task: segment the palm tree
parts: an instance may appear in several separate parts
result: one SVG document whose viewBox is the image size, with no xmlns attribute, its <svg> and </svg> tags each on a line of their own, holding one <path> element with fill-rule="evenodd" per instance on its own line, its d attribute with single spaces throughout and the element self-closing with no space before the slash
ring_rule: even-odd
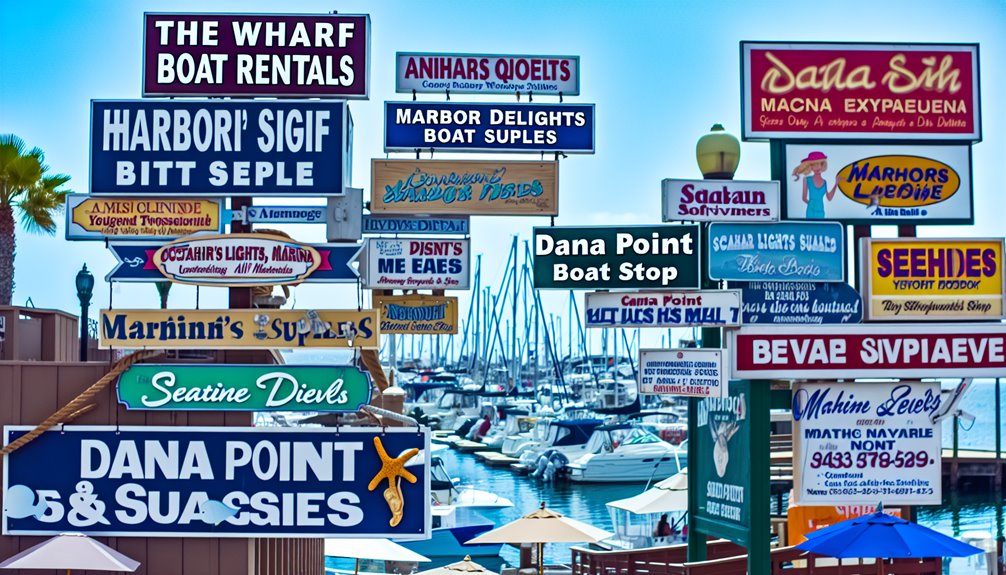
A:
<svg viewBox="0 0 1006 575">
<path fill-rule="evenodd" d="M 65 208 L 66 195 L 71 191 L 57 189 L 71 179 L 68 175 L 47 173 L 49 168 L 44 162 L 44 152 L 37 147 L 29 150 L 22 139 L 12 134 L 0 135 L 0 305 L 11 306 L 14 286 L 14 259 L 16 250 L 14 208 L 18 208 L 22 227 L 28 232 L 54 234 L 57 228 L 54 216 Z"/>
</svg>

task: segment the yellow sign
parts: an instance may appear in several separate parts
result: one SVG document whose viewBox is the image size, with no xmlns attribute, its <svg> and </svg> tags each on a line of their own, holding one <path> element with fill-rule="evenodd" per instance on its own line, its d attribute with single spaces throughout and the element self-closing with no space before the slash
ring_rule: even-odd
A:
<svg viewBox="0 0 1006 575">
<path fill-rule="evenodd" d="M 1003 301 L 1005 292 L 1003 268 L 1004 239 L 930 239 L 900 238 L 892 239 L 864 238 L 862 243 L 865 310 L 865 319 L 895 321 L 991 320 L 1005 318 Z"/>
<path fill-rule="evenodd" d="M 223 229 L 220 202 L 215 200 L 180 198 L 98 198 L 75 193 L 67 198 L 67 222 L 66 237 L 70 240 L 136 239 L 168 239 L 181 237 L 200 232 L 218 232 Z"/>
<path fill-rule="evenodd" d="M 926 206 L 946 201 L 960 189 L 961 181 L 959 174 L 950 166 L 938 160 L 919 156 L 901 155 L 885 155 L 865 158 L 846 165 L 837 173 L 836 180 L 839 189 L 851 200 L 864 205 L 897 208 L 910 208 Z"/>
<path fill-rule="evenodd" d="M 213 349 L 236 348 L 285 349 L 310 348 L 358 348 L 377 349 L 379 345 L 378 310 L 287 310 L 265 309 L 209 310 L 113 310 L 101 310 L 99 323 L 100 345 L 107 348 L 208 348 Z"/>
<path fill-rule="evenodd" d="M 400 296 L 374 296 L 374 306 L 380 310 L 381 334 L 458 334 L 458 297 L 453 297 L 413 294 Z"/>
<path fill-rule="evenodd" d="M 871 505 L 814 506 L 790 505 L 788 509 L 787 538 L 786 545 L 796 545 L 806 540 L 806 534 L 829 526 L 845 520 L 874 513 L 877 507 Z M 901 509 L 884 509 L 885 513 L 901 518 Z"/>
</svg>

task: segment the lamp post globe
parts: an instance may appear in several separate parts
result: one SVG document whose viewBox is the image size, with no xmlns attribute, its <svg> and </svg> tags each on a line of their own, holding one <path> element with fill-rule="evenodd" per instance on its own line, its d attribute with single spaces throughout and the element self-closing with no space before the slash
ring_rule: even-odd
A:
<svg viewBox="0 0 1006 575">
<path fill-rule="evenodd" d="M 740 141 L 730 133 L 726 132 L 722 124 L 717 123 L 713 125 L 710 131 L 699 139 L 696 146 L 696 158 L 700 169 L 705 179 L 713 179 L 732 180 L 739 164 L 740 154 Z"/>
<path fill-rule="evenodd" d="M 93 293 L 94 281 L 94 277 L 87 269 L 85 263 L 76 276 L 75 281 L 77 296 L 81 306 L 80 327 L 80 361 L 87 361 L 88 341 L 88 315 L 89 307 Z"/>
</svg>

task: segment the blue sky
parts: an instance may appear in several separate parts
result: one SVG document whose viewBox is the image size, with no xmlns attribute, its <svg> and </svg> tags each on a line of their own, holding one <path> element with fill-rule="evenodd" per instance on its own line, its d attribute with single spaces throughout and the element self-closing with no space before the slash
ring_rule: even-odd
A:
<svg viewBox="0 0 1006 575">
<path fill-rule="evenodd" d="M 371 100 L 350 103 L 355 122 L 354 185 L 369 191 L 369 161 L 382 153 L 382 101 L 405 98 L 394 93 L 394 53 L 401 51 L 580 55 L 581 59 L 581 96 L 567 100 L 596 104 L 596 155 L 571 156 L 560 163 L 560 226 L 659 222 L 661 178 L 700 176 L 694 160 L 694 142 L 717 121 L 739 135 L 739 40 L 776 40 L 931 42 L 980 42 L 984 141 L 974 147 L 975 228 L 923 229 L 922 235 L 962 236 L 1001 236 L 1003 205 L 1000 168 L 1006 155 L 1006 117 L 1000 103 L 1005 86 L 999 70 L 1006 59 L 1006 3 L 999 0 L 925 1 L 651 1 L 615 0 L 468 2 L 386 0 L 329 2 L 291 0 L 282 2 L 206 0 L 201 1 L 39 0 L 5 4 L 0 20 L 0 133 L 12 132 L 44 150 L 53 169 L 73 176 L 69 187 L 80 193 L 88 190 L 89 99 L 140 97 L 143 12 L 318 12 L 369 13 L 372 19 Z M 77 310 L 73 278 L 83 261 L 101 278 L 114 266 L 114 257 L 98 242 L 65 242 L 62 225 L 55 238 L 18 233 L 16 305 L 31 297 L 36 306 Z M 473 253 L 484 253 L 483 280 L 494 286 L 501 276 L 510 235 L 518 233 L 527 240 L 533 225 L 548 225 L 547 218 L 476 218 L 472 225 Z M 98 281 L 93 307 L 107 307 L 110 295 L 115 307 L 155 307 L 158 299 L 152 285 L 109 285 Z M 296 288 L 296 307 L 348 307 L 356 304 L 355 288 L 313 285 Z M 738 179 L 768 179 L 768 145 L 744 142 Z M 323 226 L 289 226 L 288 231 L 301 241 L 324 242 Z M 194 307 L 196 288 L 178 285 L 172 289 L 172 307 Z M 200 307 L 225 307 L 226 289 L 201 288 Z M 553 313 L 565 313 L 565 293 L 544 296 Z"/>
</svg>

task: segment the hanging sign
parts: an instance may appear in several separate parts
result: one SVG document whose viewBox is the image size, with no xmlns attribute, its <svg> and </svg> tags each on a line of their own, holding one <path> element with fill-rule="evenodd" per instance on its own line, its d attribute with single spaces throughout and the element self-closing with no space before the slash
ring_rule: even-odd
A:
<svg viewBox="0 0 1006 575">
<path fill-rule="evenodd" d="M 372 198 L 370 208 L 373 213 L 500 215 L 558 215 L 558 162 L 445 160 L 376 160 L 372 161 Z"/>
<path fill-rule="evenodd" d="M 797 220 L 839 220 L 850 224 L 873 225 L 883 224 L 900 225 L 973 224 L 971 169 L 971 147 L 967 145 L 950 146 L 802 144 L 785 146 L 786 196 L 787 218 Z"/>
<path fill-rule="evenodd" d="M 291 14 L 145 13 L 144 42 L 143 96 L 324 97 L 367 98 L 369 85 L 370 15 L 322 14 Z"/>
<path fill-rule="evenodd" d="M 164 276 L 173 282 L 200 285 L 240 286 L 245 285 L 281 285 L 301 282 L 321 266 L 322 258 L 318 251 L 314 248 L 283 237 L 252 233 L 242 233 L 188 237 L 174 241 L 159 248 L 153 255 L 153 264 Z"/>
<path fill-rule="evenodd" d="M 739 290 L 704 290 L 681 292 L 590 292 L 585 295 L 585 327 L 646 327 L 667 328 L 676 327 L 713 327 L 736 326 L 741 324 L 741 294 Z"/>
<path fill-rule="evenodd" d="M 527 92 L 534 95 L 579 95 L 579 56 L 534 56 L 397 52 L 396 57 L 396 92 L 407 93 L 512 94 L 519 92 Z"/>
<path fill-rule="evenodd" d="M 437 289 L 468 290 L 471 272 L 470 265 L 470 241 L 466 239 L 410 239 L 368 238 L 365 245 L 365 257 L 361 259 L 361 274 L 365 289 Z"/>
<path fill-rule="evenodd" d="M 375 295 L 373 304 L 380 312 L 382 334 L 458 334 L 458 298 L 454 297 L 413 294 L 397 296 Z"/>
<path fill-rule="evenodd" d="M 664 226 L 547 227 L 534 227 L 534 287 L 540 289 L 698 288 L 700 279 L 699 230 L 697 225 L 668 225 Z"/>
<path fill-rule="evenodd" d="M 710 278 L 720 280 L 755 281 L 778 280 L 791 281 L 828 282 L 843 281 L 846 262 L 844 254 L 844 229 L 840 223 L 808 223 L 781 222 L 772 224 L 727 224 L 713 223 L 709 225 L 709 264 L 708 271 Z"/>
<path fill-rule="evenodd" d="M 165 196 L 331 196 L 343 194 L 347 137 L 346 120 L 348 113 L 345 102 L 293 101 L 94 100 L 91 104 L 91 132 L 90 191 L 92 195 Z"/>
<path fill-rule="evenodd" d="M 46 432 L 24 447 L 4 456 L 3 535 L 52 535 L 68 532 L 117 537 L 374 537 L 405 539 L 428 539 L 431 526 L 429 473 L 424 462 L 409 463 L 421 449 L 429 452 L 429 432 L 425 429 L 343 427 L 339 429 L 278 429 L 247 427 L 68 426 Z M 5 426 L 4 445 L 30 432 L 33 426 Z M 398 504 L 393 512 L 388 501 Z"/>
<path fill-rule="evenodd" d="M 224 220 L 221 216 L 220 200 L 167 198 L 98 198 L 83 194 L 68 194 L 66 198 L 66 239 L 102 241 L 109 239 L 172 239 L 202 232 L 219 232 L 223 230 Z"/>
<path fill-rule="evenodd" d="M 285 310 L 281 309 L 175 310 L 132 310 L 101 310 L 99 325 L 100 344 L 103 348 L 150 349 L 193 348 L 218 349 L 232 348 L 283 349 L 310 348 L 354 348 L 375 349 L 379 347 L 378 314 L 376 310 Z"/>
<path fill-rule="evenodd" d="M 780 198 L 779 181 L 697 180 L 664 179 L 662 185 L 663 221 L 775 222 L 779 220 Z"/>
<path fill-rule="evenodd" d="M 405 214 L 392 216 L 365 214 L 362 221 L 362 233 L 367 234 L 411 234 L 464 235 L 468 235 L 470 231 L 470 218 L 466 216 L 410 216 Z"/>
<path fill-rule="evenodd" d="M 851 286 L 843 282 L 814 283 L 810 282 L 728 282 L 728 287 L 741 289 L 743 296 L 743 324 L 837 324 L 860 323 L 863 317 L 862 300 L 858 292 Z"/>
<path fill-rule="evenodd" d="M 901 238 L 894 239 L 862 238 L 863 281 L 867 320 L 891 321 L 999 320 L 1005 318 L 1004 309 L 1006 285 L 1002 269 L 1003 263 L 1004 242 L 1003 238 L 931 239 Z"/>
<path fill-rule="evenodd" d="M 427 102 L 408 102 L 385 102 L 385 152 L 402 151 L 412 152 L 419 149 L 433 149 L 446 151 L 594 153 L 594 104 L 526 104 Z"/>
<path fill-rule="evenodd" d="M 724 360 L 724 349 L 639 349 L 639 394 L 671 395 L 695 397 L 720 397 L 723 393 L 726 380 L 726 364 Z"/>
<path fill-rule="evenodd" d="M 119 376 L 117 387 L 118 401 L 131 410 L 218 411 L 355 412 L 370 401 L 372 384 L 369 374 L 354 367 L 341 366 L 285 365 L 238 365 L 134 364 Z"/>
<path fill-rule="evenodd" d="M 326 223 L 326 207 L 322 206 L 246 206 L 240 212 L 236 212 L 244 223 L 285 224 L 295 223 L 297 224 Z"/>
<path fill-rule="evenodd" d="M 746 379 L 804 379 L 905 378 L 1000 377 L 1006 368 L 1006 324 L 931 324 L 922 329 L 917 325 L 867 325 L 804 326 L 792 327 L 743 327 L 730 332 L 733 367 L 732 377 Z"/>
<path fill-rule="evenodd" d="M 761 42 L 741 42 L 743 139 L 748 140 L 781 139 L 853 140 L 860 139 L 981 141 L 978 44 L 765 43 Z"/>
<path fill-rule="evenodd" d="M 213 250 L 189 250 L 184 253 L 176 250 L 169 257 L 181 258 L 161 263 L 172 273 L 183 272 L 189 279 L 173 281 L 211 285 L 275 285 L 279 283 L 352 283 L 358 280 L 358 272 L 352 265 L 362 248 L 357 244 L 325 244 L 303 245 L 284 238 L 274 239 L 295 248 L 308 248 L 317 252 L 321 262 L 301 280 L 276 282 L 267 280 L 266 276 L 280 277 L 282 269 L 293 271 L 295 266 L 303 267 L 308 262 L 284 261 L 280 259 L 298 257 L 280 252 L 273 257 L 272 247 L 267 251 L 252 250 L 252 244 L 262 248 L 262 242 L 247 242 L 238 246 L 242 236 L 256 239 L 269 238 L 264 234 L 229 234 L 220 236 L 198 236 L 171 244 L 180 250 L 192 240 L 194 247 L 206 247 L 203 238 L 213 238 Z M 154 242 L 114 242 L 107 245 L 119 262 L 105 278 L 110 282 L 163 282 L 166 276 L 155 261 L 155 254 L 166 244 Z M 257 269 L 263 277 L 244 281 L 244 275 Z M 231 250 L 218 251 L 216 247 L 227 247 Z"/>
<path fill-rule="evenodd" d="M 902 381 L 895 383 L 847 383 L 827 382 L 795 384 L 792 401 L 794 449 L 794 495 L 797 502 L 810 505 L 840 505 L 877 503 L 900 505 L 938 505 L 942 496 L 941 424 L 930 421 L 941 405 L 939 382 Z"/>
</svg>

